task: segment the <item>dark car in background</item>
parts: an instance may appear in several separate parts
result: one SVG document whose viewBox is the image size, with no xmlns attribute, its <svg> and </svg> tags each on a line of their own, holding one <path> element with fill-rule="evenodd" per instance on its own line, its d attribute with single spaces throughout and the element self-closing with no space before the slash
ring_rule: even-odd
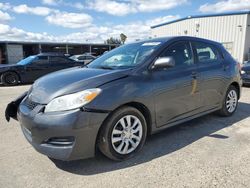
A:
<svg viewBox="0 0 250 188">
<path fill-rule="evenodd" d="M 147 135 L 155 133 L 161 130 L 216 111 L 225 116 L 232 116 L 237 108 L 241 92 L 240 66 L 231 56 L 220 43 L 192 37 L 169 37 L 144 41 L 123 45 L 103 55 L 86 66 L 59 71 L 40 78 L 33 85 L 30 90 L 8 105 L 6 111 L 6 118 L 9 122 L 11 116 L 20 122 L 23 133 L 32 146 L 38 151 L 52 158 L 63 160 L 70 160 L 93 157 L 97 148 L 110 159 L 117 160 L 124 160 L 133 156 L 143 147 Z"/>
<path fill-rule="evenodd" d="M 0 83 L 4 85 L 16 85 L 20 83 L 31 83 L 33 82 L 40 77 L 52 72 L 60 70 L 77 66 L 83 65 L 83 63 L 79 62 L 77 62 L 67 57 L 62 54 L 52 53 L 41 53 L 43 54 L 33 55 L 35 56 L 30 56 L 20 61 L 16 64 L 6 64 L 0 65 Z"/>
<path fill-rule="evenodd" d="M 250 84 L 250 61 L 249 61 L 244 64 L 243 65 L 241 68 L 241 75 L 243 82 L 243 84 L 249 86 Z"/>
</svg>

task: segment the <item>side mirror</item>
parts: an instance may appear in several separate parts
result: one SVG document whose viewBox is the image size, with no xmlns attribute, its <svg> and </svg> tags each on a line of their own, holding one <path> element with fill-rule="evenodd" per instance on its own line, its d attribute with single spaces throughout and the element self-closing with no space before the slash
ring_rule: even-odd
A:
<svg viewBox="0 0 250 188">
<path fill-rule="evenodd" d="M 154 69 L 170 68 L 175 66 L 175 60 L 171 57 L 163 57 L 159 58 L 155 61 L 153 66 L 151 67 Z"/>
</svg>

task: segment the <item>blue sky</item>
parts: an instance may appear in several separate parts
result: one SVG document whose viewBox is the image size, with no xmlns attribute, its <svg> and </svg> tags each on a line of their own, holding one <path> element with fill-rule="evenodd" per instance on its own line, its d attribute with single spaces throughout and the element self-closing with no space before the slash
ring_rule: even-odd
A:
<svg viewBox="0 0 250 188">
<path fill-rule="evenodd" d="M 42 41 L 59 41 L 82 42 L 96 42 L 101 43 L 106 39 L 110 37 L 119 37 L 120 32 L 128 35 L 128 40 L 131 41 L 138 39 L 142 39 L 150 37 L 150 26 L 169 21 L 190 15 L 195 15 L 213 13 L 228 12 L 246 10 L 250 10 L 250 0 L 115 0 L 87 0 L 83 1 L 79 0 L 31 0 L 21 1 L 19 0 L 5 1 L 0 0 L 0 40 Z"/>
</svg>

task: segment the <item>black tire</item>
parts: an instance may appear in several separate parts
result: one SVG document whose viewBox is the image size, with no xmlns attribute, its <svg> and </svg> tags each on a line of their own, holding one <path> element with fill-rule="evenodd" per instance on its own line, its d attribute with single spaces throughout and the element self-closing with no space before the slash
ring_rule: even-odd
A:
<svg viewBox="0 0 250 188">
<path fill-rule="evenodd" d="M 104 155 L 113 160 L 120 161 L 122 161 L 128 159 L 132 157 L 139 151 L 140 151 L 144 144 L 146 139 L 147 131 L 147 124 L 145 119 L 142 113 L 138 110 L 132 107 L 125 106 L 117 110 L 113 113 L 107 119 L 104 123 L 100 130 L 98 138 L 98 146 L 100 150 Z M 135 117 L 139 120 L 140 120 L 140 127 L 142 127 L 142 129 L 140 129 L 142 134 L 141 139 L 138 143 L 137 147 L 135 147 L 135 149 L 129 153 L 125 154 L 121 154 L 119 153 L 115 150 L 111 140 L 113 130 L 120 120 L 129 115 Z M 132 144 L 128 141 L 130 148 L 132 147 Z M 128 122 L 126 122 L 126 126 L 128 126 Z M 132 121 L 131 124 L 132 126 Z"/>
<path fill-rule="evenodd" d="M 234 114 L 237 109 L 238 105 L 239 94 L 238 91 L 235 86 L 231 85 L 228 89 L 225 96 L 223 101 L 223 105 L 221 109 L 220 111 L 219 109 L 219 115 L 226 117 L 231 116 Z M 227 107 L 227 102 L 229 99 L 229 94 L 231 91 L 235 92 L 237 94 L 236 105 L 233 111 L 230 111 Z"/>
<path fill-rule="evenodd" d="M 11 86 L 18 85 L 19 81 L 19 75 L 18 77 L 17 73 L 13 72 L 6 72 L 2 74 L 1 77 L 1 81 L 3 85 L 7 86 Z"/>
</svg>

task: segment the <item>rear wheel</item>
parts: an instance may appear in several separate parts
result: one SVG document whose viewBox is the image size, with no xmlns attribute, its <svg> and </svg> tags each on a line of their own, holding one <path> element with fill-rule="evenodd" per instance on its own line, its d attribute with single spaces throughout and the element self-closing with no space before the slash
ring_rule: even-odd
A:
<svg viewBox="0 0 250 188">
<path fill-rule="evenodd" d="M 14 72 L 6 72 L 2 74 L 1 77 L 1 82 L 5 85 L 10 85 L 8 86 L 17 85 L 19 81 L 19 76 Z"/>
<path fill-rule="evenodd" d="M 101 152 L 109 158 L 115 160 L 121 161 L 130 158 L 136 154 L 143 146 L 145 142 L 147 131 L 146 121 L 144 117 L 141 112 L 134 108 L 130 107 L 123 107 L 112 114 L 107 120 L 103 126 L 100 131 L 99 138 L 99 143 L 98 145 Z"/>
<path fill-rule="evenodd" d="M 221 110 L 219 111 L 220 115 L 225 116 L 231 116 L 236 111 L 238 104 L 238 90 L 234 87 L 236 86 L 231 85 L 228 90 L 225 97 L 223 102 L 223 106 Z"/>
</svg>

